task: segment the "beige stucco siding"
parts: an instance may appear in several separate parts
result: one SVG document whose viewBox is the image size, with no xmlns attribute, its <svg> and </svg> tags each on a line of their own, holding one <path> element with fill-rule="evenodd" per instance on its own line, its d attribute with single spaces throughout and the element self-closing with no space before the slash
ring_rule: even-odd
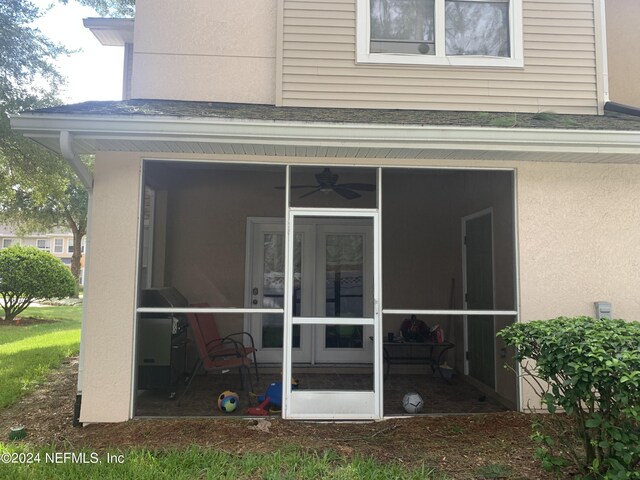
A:
<svg viewBox="0 0 640 480">
<path fill-rule="evenodd" d="M 140 200 L 139 188 L 140 168 L 140 156 L 133 154 L 97 154 L 95 163 L 94 186 L 92 204 L 91 247 L 88 253 L 91 257 L 86 281 L 91 285 L 86 300 L 86 316 L 83 326 L 84 353 L 82 371 L 82 405 L 80 417 L 81 422 L 111 422 L 128 420 L 130 414 L 129 409 L 131 394 L 132 355 L 136 282 L 138 220 Z"/>
<path fill-rule="evenodd" d="M 640 31 L 638 24 L 640 17 L 640 3 L 636 0 L 607 0 L 606 7 L 607 40 L 610 99 L 615 102 L 631 105 L 640 108 L 640 56 L 638 52 L 638 45 L 640 41 Z"/>
<path fill-rule="evenodd" d="M 416 108 L 458 110 L 519 111 L 524 112 L 552 111 L 560 113 L 597 113 L 594 11 L 592 0 L 523 0 L 524 68 L 493 68 L 356 64 L 356 0 L 320 0 L 314 1 L 284 0 L 282 105 L 290 106 L 401 108 Z"/>
<path fill-rule="evenodd" d="M 136 4 L 137 9 L 133 59 L 132 98 L 142 98 L 259 103 L 273 104 L 275 100 L 275 60 L 276 0 L 262 0 L 258 2 L 247 0 L 192 0 L 188 2 L 173 0 L 159 2 L 152 0 L 139 0 Z"/>
<path fill-rule="evenodd" d="M 521 305 L 521 315 L 524 320 L 544 319 L 561 315 L 594 315 L 593 301 L 612 301 L 613 315 L 618 318 L 640 320 L 640 226 L 640 165 L 552 164 L 542 165 L 526 164 L 518 168 L 518 193 Z"/>
</svg>

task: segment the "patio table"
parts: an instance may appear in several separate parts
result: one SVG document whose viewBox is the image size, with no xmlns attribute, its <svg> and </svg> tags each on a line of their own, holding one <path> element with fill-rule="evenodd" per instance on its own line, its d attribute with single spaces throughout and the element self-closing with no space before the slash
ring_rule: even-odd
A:
<svg viewBox="0 0 640 480">
<path fill-rule="evenodd" d="M 450 380 L 444 376 L 440 367 L 445 353 L 456 346 L 450 342 L 415 342 L 397 341 L 391 342 L 385 341 L 383 344 L 384 360 L 386 363 L 385 376 L 384 374 L 385 381 L 388 376 L 391 364 L 394 363 L 400 364 L 405 363 L 423 363 L 429 365 L 433 373 L 437 372 L 443 380 L 450 384 Z"/>
</svg>

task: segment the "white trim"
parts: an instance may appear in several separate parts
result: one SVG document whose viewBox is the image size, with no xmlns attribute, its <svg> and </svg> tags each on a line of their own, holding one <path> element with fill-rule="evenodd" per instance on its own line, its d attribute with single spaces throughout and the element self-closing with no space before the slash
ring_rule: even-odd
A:
<svg viewBox="0 0 640 480">
<path fill-rule="evenodd" d="M 596 87 L 598 103 L 598 115 L 604 114 L 604 105 L 610 100 L 609 95 L 608 66 L 607 36 L 606 29 L 606 9 L 605 0 L 594 0 L 594 20 L 595 42 L 596 64 Z"/>
<path fill-rule="evenodd" d="M 488 315 L 501 316 L 513 316 L 518 314 L 518 311 L 514 310 L 481 310 L 447 309 L 433 310 L 435 309 L 421 310 L 397 309 L 385 309 L 381 312 L 384 314 L 393 315 L 409 315 L 413 314 L 418 315 L 459 315 L 478 316 L 482 315 L 484 316 Z"/>
<path fill-rule="evenodd" d="M 434 149 L 504 151 L 537 153 L 608 154 L 640 154 L 640 131 L 544 129 L 512 129 L 488 127 L 468 127 L 405 125 L 256 121 L 252 120 L 168 117 L 141 118 L 124 115 L 102 116 L 84 115 L 23 114 L 11 119 L 11 128 L 32 139 L 57 137 L 61 129 L 74 132 L 74 141 L 114 140 L 176 142 L 191 142 L 304 146 L 351 147 L 365 148 Z"/>
<path fill-rule="evenodd" d="M 287 199 L 286 235 L 287 239 L 285 254 L 285 303 L 283 355 L 283 403 L 282 416 L 286 419 L 378 419 L 383 417 L 382 402 L 382 355 L 378 353 L 381 347 L 381 318 L 375 306 L 379 301 L 376 296 L 380 289 L 377 266 L 380 255 L 375 242 L 379 235 L 379 209 L 291 208 Z M 352 218 L 356 217 L 371 218 L 373 222 L 374 256 L 374 288 L 373 292 L 374 308 L 374 318 L 293 317 L 292 304 L 293 250 L 294 246 L 293 233 L 296 217 L 341 217 Z M 373 325 L 378 334 L 374 343 L 373 375 L 374 390 L 369 392 L 333 391 L 293 391 L 290 380 L 292 371 L 291 358 L 291 329 L 294 324 L 305 324 L 322 325 L 335 324 L 337 319 L 339 323 L 351 325 Z M 287 192 L 290 186 L 290 179 L 287 175 Z"/>
<path fill-rule="evenodd" d="M 139 296 L 141 290 L 140 279 L 140 272 L 142 264 L 142 234 L 144 226 L 145 176 L 145 164 L 142 159 L 139 164 L 138 173 L 138 197 L 137 218 L 138 220 L 136 229 L 135 276 L 133 302 L 134 320 L 132 326 L 132 330 L 130 350 L 132 354 L 131 362 L 130 389 L 131 393 L 129 409 L 129 419 L 134 419 L 136 408 L 138 385 L 138 364 L 137 360 L 138 348 L 138 332 L 139 316 L 138 312 Z"/>
<path fill-rule="evenodd" d="M 513 209 L 513 223 L 514 265 L 514 275 L 515 299 L 517 314 L 515 320 L 515 324 L 521 321 L 520 275 L 519 262 L 519 238 L 518 193 L 517 170 L 514 170 L 512 175 Z M 519 362 L 515 361 L 516 379 L 516 398 L 517 410 L 520 412 L 524 411 L 524 406 L 522 405 L 523 393 L 523 378 L 521 374 L 521 368 Z"/>
<path fill-rule="evenodd" d="M 335 324 L 346 325 L 363 325 L 370 326 L 375 324 L 375 318 L 366 318 L 344 317 L 292 317 L 292 323 L 302 325 L 331 325 Z"/>
<path fill-rule="evenodd" d="M 284 313 L 284 308 L 241 308 L 229 307 L 207 308 L 166 308 L 144 307 L 140 307 L 136 309 L 136 313 L 214 313 L 237 314 L 269 313 L 279 314 Z"/>
<path fill-rule="evenodd" d="M 472 56 L 446 56 L 445 51 L 445 0 L 435 0 L 434 4 L 435 42 L 435 55 L 405 54 L 377 53 L 370 53 L 370 0 L 357 0 L 356 45 L 356 64 L 388 64 L 427 65 L 473 67 L 503 67 L 524 68 L 522 0 L 509 0 L 509 13 L 510 57 Z"/>
<path fill-rule="evenodd" d="M 290 379 L 292 378 L 292 323 L 289 319 L 293 316 L 293 283 L 291 280 L 293 277 L 293 259 L 294 241 L 295 235 L 292 228 L 292 214 L 290 204 L 291 166 L 286 165 L 285 200 L 285 279 L 284 283 L 285 289 L 283 327 L 283 361 L 282 368 L 283 374 L 282 381 L 283 389 L 282 396 L 283 400 L 282 411 L 282 417 L 285 419 L 290 418 L 292 401 L 292 387 Z"/>
<path fill-rule="evenodd" d="M 377 173 L 377 203 L 378 215 L 374 221 L 377 225 L 374 224 L 374 318 L 377 320 L 374 325 L 374 364 L 379 366 L 379 372 L 374 371 L 374 391 L 378 392 L 376 409 L 380 417 L 384 417 L 384 379 L 382 371 L 383 365 L 383 308 L 382 267 L 383 266 L 382 257 L 382 168 L 378 166 Z"/>
</svg>

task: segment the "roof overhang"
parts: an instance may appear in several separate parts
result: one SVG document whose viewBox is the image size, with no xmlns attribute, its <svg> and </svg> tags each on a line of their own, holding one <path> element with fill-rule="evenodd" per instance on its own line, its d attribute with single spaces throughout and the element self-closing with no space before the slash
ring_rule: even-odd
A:
<svg viewBox="0 0 640 480">
<path fill-rule="evenodd" d="M 60 151 L 60 133 L 71 133 L 75 153 L 88 154 L 100 151 L 130 151 L 184 154 L 219 154 L 294 157 L 343 157 L 347 158 L 432 159 L 593 162 L 598 163 L 640 163 L 640 131 L 471 127 L 315 122 L 297 122 L 199 117 L 180 117 L 137 115 L 106 115 L 25 113 L 10 120 L 13 129 L 54 151 Z"/>
<path fill-rule="evenodd" d="M 83 25 L 90 30 L 103 46 L 123 46 L 127 43 L 133 43 L 134 39 L 134 19 L 126 18 L 84 18 Z"/>
</svg>

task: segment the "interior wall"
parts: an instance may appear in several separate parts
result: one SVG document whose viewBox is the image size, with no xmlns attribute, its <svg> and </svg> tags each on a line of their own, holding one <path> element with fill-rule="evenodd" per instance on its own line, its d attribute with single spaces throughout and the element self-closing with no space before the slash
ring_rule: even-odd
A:
<svg viewBox="0 0 640 480">
<path fill-rule="evenodd" d="M 240 170 L 183 170 L 178 168 L 171 171 L 171 187 L 168 191 L 167 216 L 165 286 L 175 286 L 192 303 L 206 302 L 215 307 L 244 307 L 246 239 L 246 217 L 284 217 L 285 193 L 273 187 L 284 184 L 284 172 Z M 242 330 L 244 316 L 215 314 L 222 334 Z"/>
</svg>

